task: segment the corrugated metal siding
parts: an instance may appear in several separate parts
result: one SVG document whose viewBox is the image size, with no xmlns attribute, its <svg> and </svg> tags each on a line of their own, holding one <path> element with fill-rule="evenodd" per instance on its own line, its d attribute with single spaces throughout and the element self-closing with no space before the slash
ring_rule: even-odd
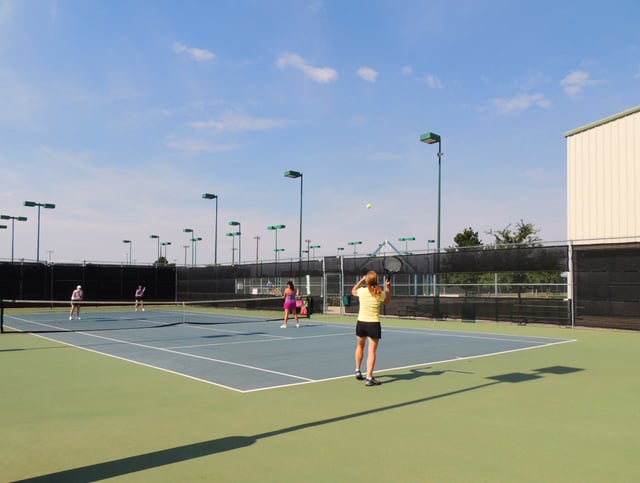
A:
<svg viewBox="0 0 640 483">
<path fill-rule="evenodd" d="M 640 239 L 640 112 L 636 111 L 626 116 L 582 130 L 573 131 L 567 138 L 568 200 L 568 239 L 576 242 L 585 241 L 636 241 Z"/>
</svg>

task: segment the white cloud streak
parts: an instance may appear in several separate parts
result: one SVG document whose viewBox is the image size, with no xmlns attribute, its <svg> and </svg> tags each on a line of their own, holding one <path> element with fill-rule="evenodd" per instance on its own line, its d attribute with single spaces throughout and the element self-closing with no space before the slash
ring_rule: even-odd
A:
<svg viewBox="0 0 640 483">
<path fill-rule="evenodd" d="M 357 70 L 356 74 L 362 79 L 368 82 L 375 83 L 379 74 L 379 73 L 373 69 L 368 67 L 362 67 Z"/>
<path fill-rule="evenodd" d="M 194 128 L 213 130 L 220 132 L 264 131 L 281 128 L 293 124 L 288 120 L 282 119 L 254 118 L 239 114 L 231 114 L 223 116 L 220 120 L 196 121 L 191 124 Z"/>
<path fill-rule="evenodd" d="M 216 55 L 212 52 L 208 50 L 204 49 L 189 47 L 182 43 L 178 42 L 174 42 L 173 47 L 174 52 L 188 55 L 198 62 L 204 62 L 209 61 L 215 59 Z"/>
<path fill-rule="evenodd" d="M 169 137 L 165 143 L 165 147 L 179 151 L 181 151 L 191 155 L 195 155 L 203 153 L 212 153 L 234 151 L 240 148 L 239 146 L 234 144 L 216 144 L 205 140 L 192 138 L 185 138 Z"/>
<path fill-rule="evenodd" d="M 335 69 L 328 67 L 316 67 L 310 64 L 307 60 L 296 54 L 292 53 L 283 53 L 278 58 L 276 64 L 280 70 L 284 70 L 289 67 L 295 68 L 301 71 L 308 78 L 319 83 L 328 83 L 336 81 L 338 77 L 338 73 Z"/>
<path fill-rule="evenodd" d="M 589 73 L 585 71 L 573 71 L 561 80 L 560 84 L 563 86 L 565 94 L 571 97 L 575 97 L 580 95 L 586 87 L 598 84 L 601 82 L 599 81 L 591 79 Z"/>
<path fill-rule="evenodd" d="M 535 94 L 525 94 L 509 98 L 498 98 L 491 101 L 492 106 L 499 114 L 509 114 L 524 111 L 532 107 L 537 107 L 545 109 L 552 107 L 551 101 L 545 99 L 544 95 L 539 93 Z"/>
<path fill-rule="evenodd" d="M 14 10 L 14 3 L 9 1 L 2 1 L 0 4 L 0 25 L 7 24 L 12 17 Z"/>
<path fill-rule="evenodd" d="M 437 76 L 429 74 L 424 79 L 426 83 L 430 88 L 435 89 L 441 89 L 445 88 L 443 83 Z"/>
</svg>

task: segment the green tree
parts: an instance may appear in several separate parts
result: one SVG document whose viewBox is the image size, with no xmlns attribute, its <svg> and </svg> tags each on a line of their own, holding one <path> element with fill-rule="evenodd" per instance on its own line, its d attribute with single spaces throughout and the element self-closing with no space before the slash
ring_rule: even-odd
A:
<svg viewBox="0 0 640 483">
<path fill-rule="evenodd" d="M 515 245 L 520 246 L 525 246 L 529 247 L 536 246 L 541 246 L 541 239 L 538 235 L 540 230 L 534 227 L 534 225 L 530 223 L 525 223 L 522 219 L 517 223 L 515 231 L 511 230 L 511 223 L 501 230 L 491 230 L 486 233 L 494 237 L 496 245 L 505 246 L 503 245 L 511 246 Z"/>
<path fill-rule="evenodd" d="M 479 282 L 482 274 L 478 273 L 456 273 L 454 274 L 441 274 L 441 283 L 449 285 L 456 285 L 467 294 L 478 291 L 476 286 Z M 447 248 L 446 252 L 454 252 L 463 250 L 467 248 L 482 246 L 482 241 L 480 240 L 478 232 L 469 227 L 454 236 L 454 240 L 456 246 Z"/>
<path fill-rule="evenodd" d="M 462 232 L 457 234 L 454 238 L 454 242 L 456 243 L 456 248 L 475 247 L 481 246 L 482 242 L 479 237 L 478 232 L 469 227 L 470 228 L 465 228 Z"/>
<path fill-rule="evenodd" d="M 496 248 L 531 247 L 542 246 L 541 239 L 538 235 L 539 231 L 533 224 L 521 220 L 516 225 L 515 230 L 511 230 L 511 225 L 507 225 L 504 229 L 495 231 L 491 230 L 486 233 L 494 237 Z M 530 283 L 534 284 L 555 283 L 562 283 L 562 278 L 560 273 L 552 272 L 514 272 L 512 273 L 501 273 L 498 277 L 499 283 L 504 284 L 514 284 L 514 288 L 520 297 L 523 288 L 523 284 Z"/>
</svg>

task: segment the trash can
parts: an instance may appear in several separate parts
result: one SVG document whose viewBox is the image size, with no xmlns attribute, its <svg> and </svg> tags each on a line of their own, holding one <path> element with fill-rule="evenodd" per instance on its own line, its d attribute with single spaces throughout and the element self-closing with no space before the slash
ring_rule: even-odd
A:
<svg viewBox="0 0 640 483">
<path fill-rule="evenodd" d="M 346 306 L 350 306 L 351 298 L 351 296 L 349 295 L 344 295 L 343 298 L 343 305 Z"/>
<path fill-rule="evenodd" d="M 463 322 L 476 322 L 476 309 L 475 304 L 469 303 L 464 303 L 462 307 L 461 314 L 461 318 Z"/>
</svg>

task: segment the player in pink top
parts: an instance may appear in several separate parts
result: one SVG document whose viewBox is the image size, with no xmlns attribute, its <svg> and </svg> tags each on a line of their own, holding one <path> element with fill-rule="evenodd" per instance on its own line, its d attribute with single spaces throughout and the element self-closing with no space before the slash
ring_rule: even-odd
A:
<svg viewBox="0 0 640 483">
<path fill-rule="evenodd" d="M 281 326 L 281 328 L 287 328 L 287 324 L 290 313 L 293 313 L 296 323 L 296 327 L 300 326 L 299 322 L 299 318 L 297 312 L 296 301 L 298 293 L 292 281 L 287 281 L 287 287 L 284 291 L 284 322 Z"/>
</svg>

